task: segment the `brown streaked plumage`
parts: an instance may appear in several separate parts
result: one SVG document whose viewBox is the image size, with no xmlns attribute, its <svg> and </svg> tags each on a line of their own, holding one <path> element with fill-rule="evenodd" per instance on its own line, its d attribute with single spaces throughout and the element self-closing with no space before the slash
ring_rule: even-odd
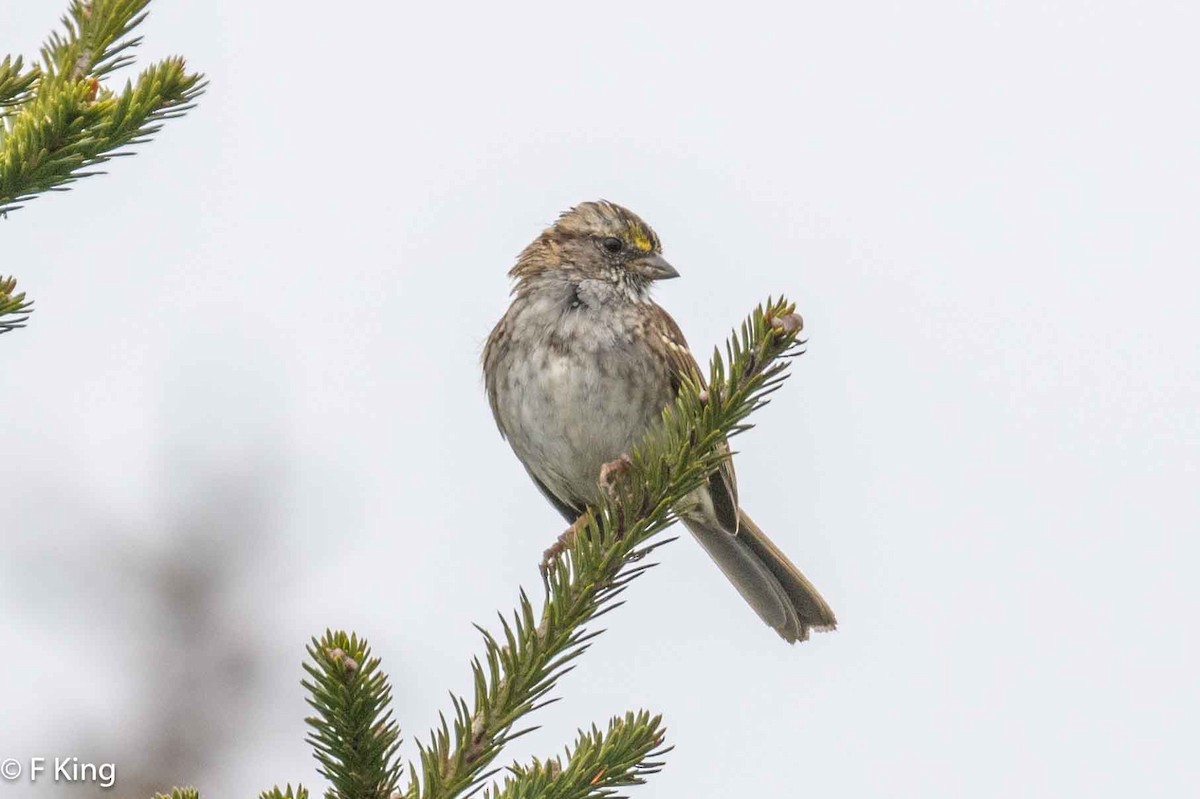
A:
<svg viewBox="0 0 1200 799">
<path fill-rule="evenodd" d="M 684 377 L 702 381 L 701 372 L 674 320 L 648 296 L 652 282 L 679 276 L 662 257 L 659 237 L 636 215 L 617 204 L 601 201 L 583 203 L 566 212 L 522 251 L 510 275 L 516 279 L 512 304 L 490 335 L 483 356 L 486 390 L 498 427 L 539 489 L 570 523 L 599 500 L 601 467 L 631 451 L 674 398 Z M 681 519 L 759 616 L 789 642 L 806 640 L 810 630 L 834 629 L 837 619 L 816 589 L 738 506 L 736 479 L 731 459 L 679 509 Z"/>
</svg>

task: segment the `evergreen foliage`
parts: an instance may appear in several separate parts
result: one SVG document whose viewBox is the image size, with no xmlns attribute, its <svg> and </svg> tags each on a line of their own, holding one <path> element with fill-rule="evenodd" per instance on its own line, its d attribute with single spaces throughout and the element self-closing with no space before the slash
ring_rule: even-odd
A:
<svg viewBox="0 0 1200 799">
<path fill-rule="evenodd" d="M 309 794 L 307 790 L 298 784 L 293 793 L 292 785 L 288 785 L 284 791 L 275 786 L 269 791 L 265 791 L 261 793 L 259 799 L 309 799 Z M 197 796 L 192 799 L 198 799 Z"/>
<path fill-rule="evenodd" d="M 0 334 L 16 328 L 23 327 L 32 303 L 25 300 L 25 293 L 15 293 L 16 279 L 9 277 L 0 277 Z"/>
<path fill-rule="evenodd" d="M 781 298 L 759 306 L 712 359 L 707 381 L 684 383 L 675 402 L 624 465 L 605 476 L 606 498 L 579 522 L 561 550 L 543 565 L 543 595 L 539 610 L 521 589 L 515 613 L 500 616 L 495 632 L 479 626 L 484 652 L 472 660 L 472 697 L 451 695 L 452 710 L 418 747 L 418 760 L 404 769 L 398 758 L 401 731 L 392 716 L 390 684 L 364 638 L 332 630 L 310 644 L 302 683 L 316 714 L 306 720 L 319 771 L 330 783 L 325 799 L 450 799 L 485 791 L 488 799 L 608 799 L 660 770 L 667 748 L 661 718 L 642 711 L 613 718 L 604 730 L 592 725 L 560 756 L 509 766 L 502 782 L 490 782 L 501 769 L 492 766 L 505 744 L 535 728 L 522 725 L 526 715 L 555 700 L 549 696 L 602 631 L 593 623 L 616 606 L 627 585 L 654 565 L 645 559 L 666 541 L 659 535 L 677 520 L 677 507 L 730 456 L 722 442 L 753 427 L 745 421 L 786 380 L 788 357 L 799 353 L 801 324 L 793 304 Z M 168 120 L 184 114 L 204 90 L 204 81 L 175 56 L 152 65 L 118 91 L 105 86 L 102 81 L 133 62 L 131 52 L 142 40 L 131 33 L 144 20 L 149 0 L 72 0 L 61 31 L 49 36 L 37 65 L 9 56 L 0 61 L 0 218 L 43 192 L 64 189 L 129 146 L 144 143 Z M 12 278 L 0 277 L 0 334 L 24 325 L 32 306 Z M 308 799 L 308 790 L 290 785 L 261 793 L 260 799 Z M 176 788 L 153 799 L 200 799 L 194 788 Z"/>
<path fill-rule="evenodd" d="M 619 788 L 643 784 L 645 777 L 660 770 L 662 763 L 654 759 L 668 751 L 662 747 L 664 733 L 660 717 L 641 711 L 612 719 L 605 733 L 594 726 L 587 732 L 581 731 L 574 747 L 566 752 L 566 766 L 555 756 L 544 762 L 536 760 L 529 766 L 512 766 L 502 786 L 488 792 L 489 799 L 544 799 L 549 796 L 565 799 L 598 799 L 615 796 Z"/>
<path fill-rule="evenodd" d="M 419 760 L 409 764 L 407 788 L 397 789 L 401 771 L 396 759 L 400 732 L 390 713 L 390 685 L 363 639 L 330 631 L 310 646 L 304 684 L 317 715 L 307 721 L 320 772 L 332 783 L 326 799 L 448 799 L 472 795 L 484 789 L 499 770 L 492 765 L 505 744 L 535 728 L 519 725 L 527 714 L 555 700 L 548 696 L 602 630 L 591 625 L 597 618 L 621 605 L 618 598 L 631 581 L 651 568 L 645 558 L 665 541 L 658 535 L 677 520 L 676 507 L 730 456 L 722 442 L 751 428 L 746 417 L 766 404 L 787 377 L 788 356 L 799 354 L 801 322 L 792 303 L 780 298 L 757 308 L 731 337 L 723 354 L 714 352 L 707 381 L 684 384 L 676 401 L 631 457 L 627 468 L 610 482 L 603 506 L 591 510 L 576 534 L 543 569 L 543 600 L 538 611 L 522 589 L 515 613 L 499 618 L 498 633 L 481 628 L 484 651 L 472 661 L 473 687 L 471 699 L 451 694 L 452 721 L 444 716 L 427 741 L 419 743 Z M 665 734 L 660 718 L 643 711 L 614 718 L 604 731 L 594 726 L 581 734 L 564 756 L 510 767 L 502 782 L 487 788 L 488 799 L 602 799 L 638 783 L 661 768 Z M 277 788 L 263 799 L 287 798 Z"/>
<path fill-rule="evenodd" d="M 149 0 L 73 0 L 62 20 L 63 30 L 51 34 L 42 48 L 40 62 L 27 66 L 21 57 L 6 56 L 0 63 L 0 219 L 43 192 L 66 190 L 75 180 L 100 173 L 92 168 L 129 152 L 123 148 L 146 142 L 169 119 L 183 115 L 205 89 L 202 75 L 188 72 L 183 58 L 171 57 L 149 66 L 133 81 L 116 90 L 103 83 L 115 72 L 133 63 L 132 51 L 142 40 L 132 32 L 145 18 Z M 27 315 L 29 306 L 6 309 L 4 288 L 0 287 L 0 332 L 20 326 L 21 320 L 5 321 L 3 316 Z"/>
<path fill-rule="evenodd" d="M 345 633 L 328 631 L 321 640 L 314 639 L 308 649 L 310 660 L 303 666 L 310 678 L 301 683 L 309 693 L 308 702 L 319 714 L 306 720 L 311 729 L 308 739 L 321 766 L 319 770 L 334 786 L 325 794 L 330 799 L 353 797 L 357 799 L 388 799 L 398 784 L 402 772 L 395 756 L 400 744 L 399 727 L 390 717 L 391 689 L 386 675 L 379 670 L 379 659 L 372 657 L 366 641 Z"/>
</svg>

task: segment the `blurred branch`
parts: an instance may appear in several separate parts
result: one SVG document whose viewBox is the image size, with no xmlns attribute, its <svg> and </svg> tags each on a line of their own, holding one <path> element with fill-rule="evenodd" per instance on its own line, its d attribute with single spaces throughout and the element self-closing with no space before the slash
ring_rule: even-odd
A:
<svg viewBox="0 0 1200 799">
<path fill-rule="evenodd" d="M 269 791 L 262 792 L 259 799 L 309 799 L 309 791 L 298 784 L 294 792 L 289 784 L 284 791 L 276 786 Z"/>
<path fill-rule="evenodd" d="M 256 719 L 264 653 L 263 637 L 266 612 L 244 613 L 262 586 L 261 562 L 275 558 L 275 500 L 279 481 L 270 451 L 240 455 L 237 464 L 222 460 L 198 477 L 190 473 L 196 462 L 190 451 L 169 453 L 164 471 L 168 483 L 189 485 L 168 506 L 143 518 L 105 519 L 101 510 L 91 506 L 76 519 L 35 531 L 40 542 L 29 557 L 3 563 L 0 578 L 7 588 L 15 578 L 32 603 L 45 607 L 47 598 L 70 595 L 58 584 L 39 594 L 51 579 L 75 585 L 75 596 L 45 626 L 63 629 L 68 639 L 77 628 L 113 643 L 136 701 L 124 701 L 116 718 L 110 710 L 101 717 L 72 716 L 69 729 L 72 747 L 90 761 L 119 763 L 118 787 L 110 793 L 122 799 L 155 796 L 184 779 L 195 780 L 227 763 L 235 744 Z M 47 799 L 77 797 L 79 788 L 65 783 L 45 787 Z M 75 670 L 97 668 L 90 659 L 100 656 L 90 647 L 72 650 L 85 660 L 74 665 Z M 162 529 L 162 547 L 148 543 L 147 530 Z M 51 490 L 55 502 L 68 502 L 69 493 L 57 485 Z"/>
<path fill-rule="evenodd" d="M 186 788 L 174 788 L 169 795 L 160 793 L 156 794 L 152 799 L 199 799 L 199 792 L 194 788 L 188 787 Z"/>
</svg>

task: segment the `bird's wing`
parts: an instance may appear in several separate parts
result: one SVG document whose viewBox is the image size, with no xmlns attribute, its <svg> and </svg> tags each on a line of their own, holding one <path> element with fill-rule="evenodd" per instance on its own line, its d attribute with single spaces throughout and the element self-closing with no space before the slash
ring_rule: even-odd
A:
<svg viewBox="0 0 1200 799">
<path fill-rule="evenodd" d="M 498 388 L 494 378 L 497 363 L 509 346 L 507 323 L 507 313 L 494 327 L 487 340 L 481 358 L 485 382 L 485 388 L 494 419 L 502 438 L 508 439 L 502 423 L 498 405 Z"/>
<path fill-rule="evenodd" d="M 665 322 L 662 332 L 672 387 L 677 393 L 686 378 L 706 387 L 706 381 L 696 360 L 688 347 L 685 337 L 675 321 L 664 310 L 660 315 Z M 735 535 L 739 528 L 739 521 L 736 476 L 731 457 L 726 457 L 721 466 L 709 479 L 708 486 L 717 520 L 725 530 Z M 724 440 L 717 446 L 726 456 L 730 454 L 729 444 Z"/>
</svg>

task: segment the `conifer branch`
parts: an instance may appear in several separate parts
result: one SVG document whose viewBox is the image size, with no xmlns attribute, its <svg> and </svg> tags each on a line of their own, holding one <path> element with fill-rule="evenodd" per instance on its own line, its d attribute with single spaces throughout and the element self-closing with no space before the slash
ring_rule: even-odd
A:
<svg viewBox="0 0 1200 799">
<path fill-rule="evenodd" d="M 485 653 L 472 661 L 473 701 L 452 694 L 453 724 L 443 717 L 430 742 L 419 744 L 419 763 L 409 763 L 407 790 L 397 791 L 399 731 L 390 711 L 390 687 L 363 639 L 329 631 L 308 648 L 305 687 L 318 714 L 307 721 L 320 772 L 333 783 L 325 799 L 449 799 L 477 793 L 498 770 L 490 767 L 504 745 L 532 728 L 515 729 L 525 715 L 553 700 L 547 697 L 602 630 L 589 628 L 596 618 L 614 609 L 627 585 L 652 566 L 644 558 L 665 541 L 658 535 L 676 520 L 679 505 L 730 456 L 725 440 L 751 428 L 745 418 L 765 404 L 786 378 L 788 358 L 801 352 L 801 321 L 792 303 L 780 298 L 757 308 L 712 360 L 707 381 L 697 379 L 683 384 L 676 401 L 613 479 L 605 479 L 605 499 L 576 526 L 574 538 L 546 566 L 543 576 L 544 599 L 538 613 L 523 590 L 512 618 L 501 616 L 498 636 L 481 628 Z M 489 799 L 606 799 L 660 770 L 664 736 L 660 718 L 644 711 L 613 719 L 605 731 L 582 732 L 567 756 L 510 768 L 504 782 L 489 787 Z M 306 799 L 302 788 L 285 794 L 276 788 L 260 799 Z"/>
<path fill-rule="evenodd" d="M 311 729 L 308 739 L 321 766 L 319 772 L 333 783 L 326 799 L 389 799 L 398 784 L 401 770 L 395 756 L 400 745 L 400 732 L 390 710 L 391 690 L 386 674 L 379 670 L 380 659 L 372 657 L 366 640 L 344 633 L 327 631 L 321 640 L 314 639 L 308 649 L 310 660 L 303 665 L 310 678 L 301 683 L 310 693 L 308 702 L 319 714 L 306 720 Z"/>
<path fill-rule="evenodd" d="M 620 788 L 643 784 L 646 777 L 661 770 L 662 763 L 656 760 L 670 749 L 662 746 L 664 734 L 660 717 L 642 711 L 613 719 L 604 733 L 594 726 L 587 732 L 581 731 L 573 749 L 567 749 L 567 763 L 564 767 L 560 758 L 553 757 L 544 762 L 536 760 L 528 767 L 510 767 L 511 772 L 502 785 L 488 792 L 488 799 L 611 799 Z"/>
<path fill-rule="evenodd" d="M 32 301 L 25 301 L 25 293 L 15 293 L 16 282 L 14 278 L 0 276 L 0 334 L 4 333 L 17 328 L 23 327 L 31 311 Z M 6 319 L 5 317 L 16 317 Z"/>
<path fill-rule="evenodd" d="M 547 703 L 547 696 L 601 631 L 585 626 L 618 605 L 616 599 L 630 582 L 653 565 L 641 563 L 651 551 L 665 542 L 652 539 L 676 520 L 675 508 L 730 456 L 720 442 L 751 428 L 744 418 L 764 405 L 786 377 L 786 356 L 798 353 L 801 323 L 793 304 L 781 298 L 758 308 L 727 343 L 725 358 L 714 352 L 707 385 L 691 381 L 682 386 L 675 404 L 664 411 L 663 419 L 632 455 L 626 476 L 611 487 L 603 506 L 590 512 L 569 546 L 545 571 L 543 608 L 536 615 L 524 590 L 520 593 L 519 608 L 510 620 L 501 616 L 499 637 L 483 629 L 485 656 L 473 660 L 474 701 L 452 695 L 454 718 L 452 728 L 444 718 L 429 743 L 420 745 L 421 779 L 414 778 L 406 795 L 415 799 L 447 799 L 476 791 L 496 771 L 487 769 L 503 745 L 532 728 L 513 729 L 524 716 Z"/>
<path fill-rule="evenodd" d="M 121 91 L 113 91 L 100 81 L 134 61 L 130 51 L 142 40 L 129 34 L 145 19 L 148 0 L 74 0 L 63 20 L 64 32 L 53 33 L 42 48 L 42 66 L 23 73 L 21 60 L 6 59 L 0 66 L 0 101 L 6 102 L 6 117 L 0 129 L 0 215 L 20 207 L 21 203 L 43 192 L 56 189 L 95 172 L 85 171 L 122 153 L 120 148 L 143 142 L 160 129 L 162 121 L 184 114 L 204 90 L 203 77 L 188 72 L 182 58 L 170 57 L 145 69 L 134 83 L 127 82 Z"/>
<path fill-rule="evenodd" d="M 61 19 L 67 33 L 52 33 L 41 51 L 45 70 L 48 76 L 79 80 L 89 75 L 98 79 L 132 62 L 132 55 L 127 52 L 141 43 L 142 37 L 126 38 L 146 17 L 145 9 L 151 0 L 72 0 L 67 14 Z"/>
<path fill-rule="evenodd" d="M 41 64 L 26 68 L 22 58 L 7 56 L 0 62 L 0 219 L 43 192 L 66 190 L 75 180 L 100 173 L 91 169 L 115 157 L 132 154 L 122 148 L 144 143 L 161 129 L 163 122 L 188 112 L 206 87 L 202 75 L 189 72 L 182 57 L 169 57 L 144 69 L 135 81 L 116 91 L 101 82 L 133 61 L 132 51 L 142 40 L 131 33 L 146 17 L 149 0 L 72 0 L 62 22 L 64 31 L 52 33 L 41 50 Z M 0 333 L 22 324 L 0 323 Z"/>
</svg>

